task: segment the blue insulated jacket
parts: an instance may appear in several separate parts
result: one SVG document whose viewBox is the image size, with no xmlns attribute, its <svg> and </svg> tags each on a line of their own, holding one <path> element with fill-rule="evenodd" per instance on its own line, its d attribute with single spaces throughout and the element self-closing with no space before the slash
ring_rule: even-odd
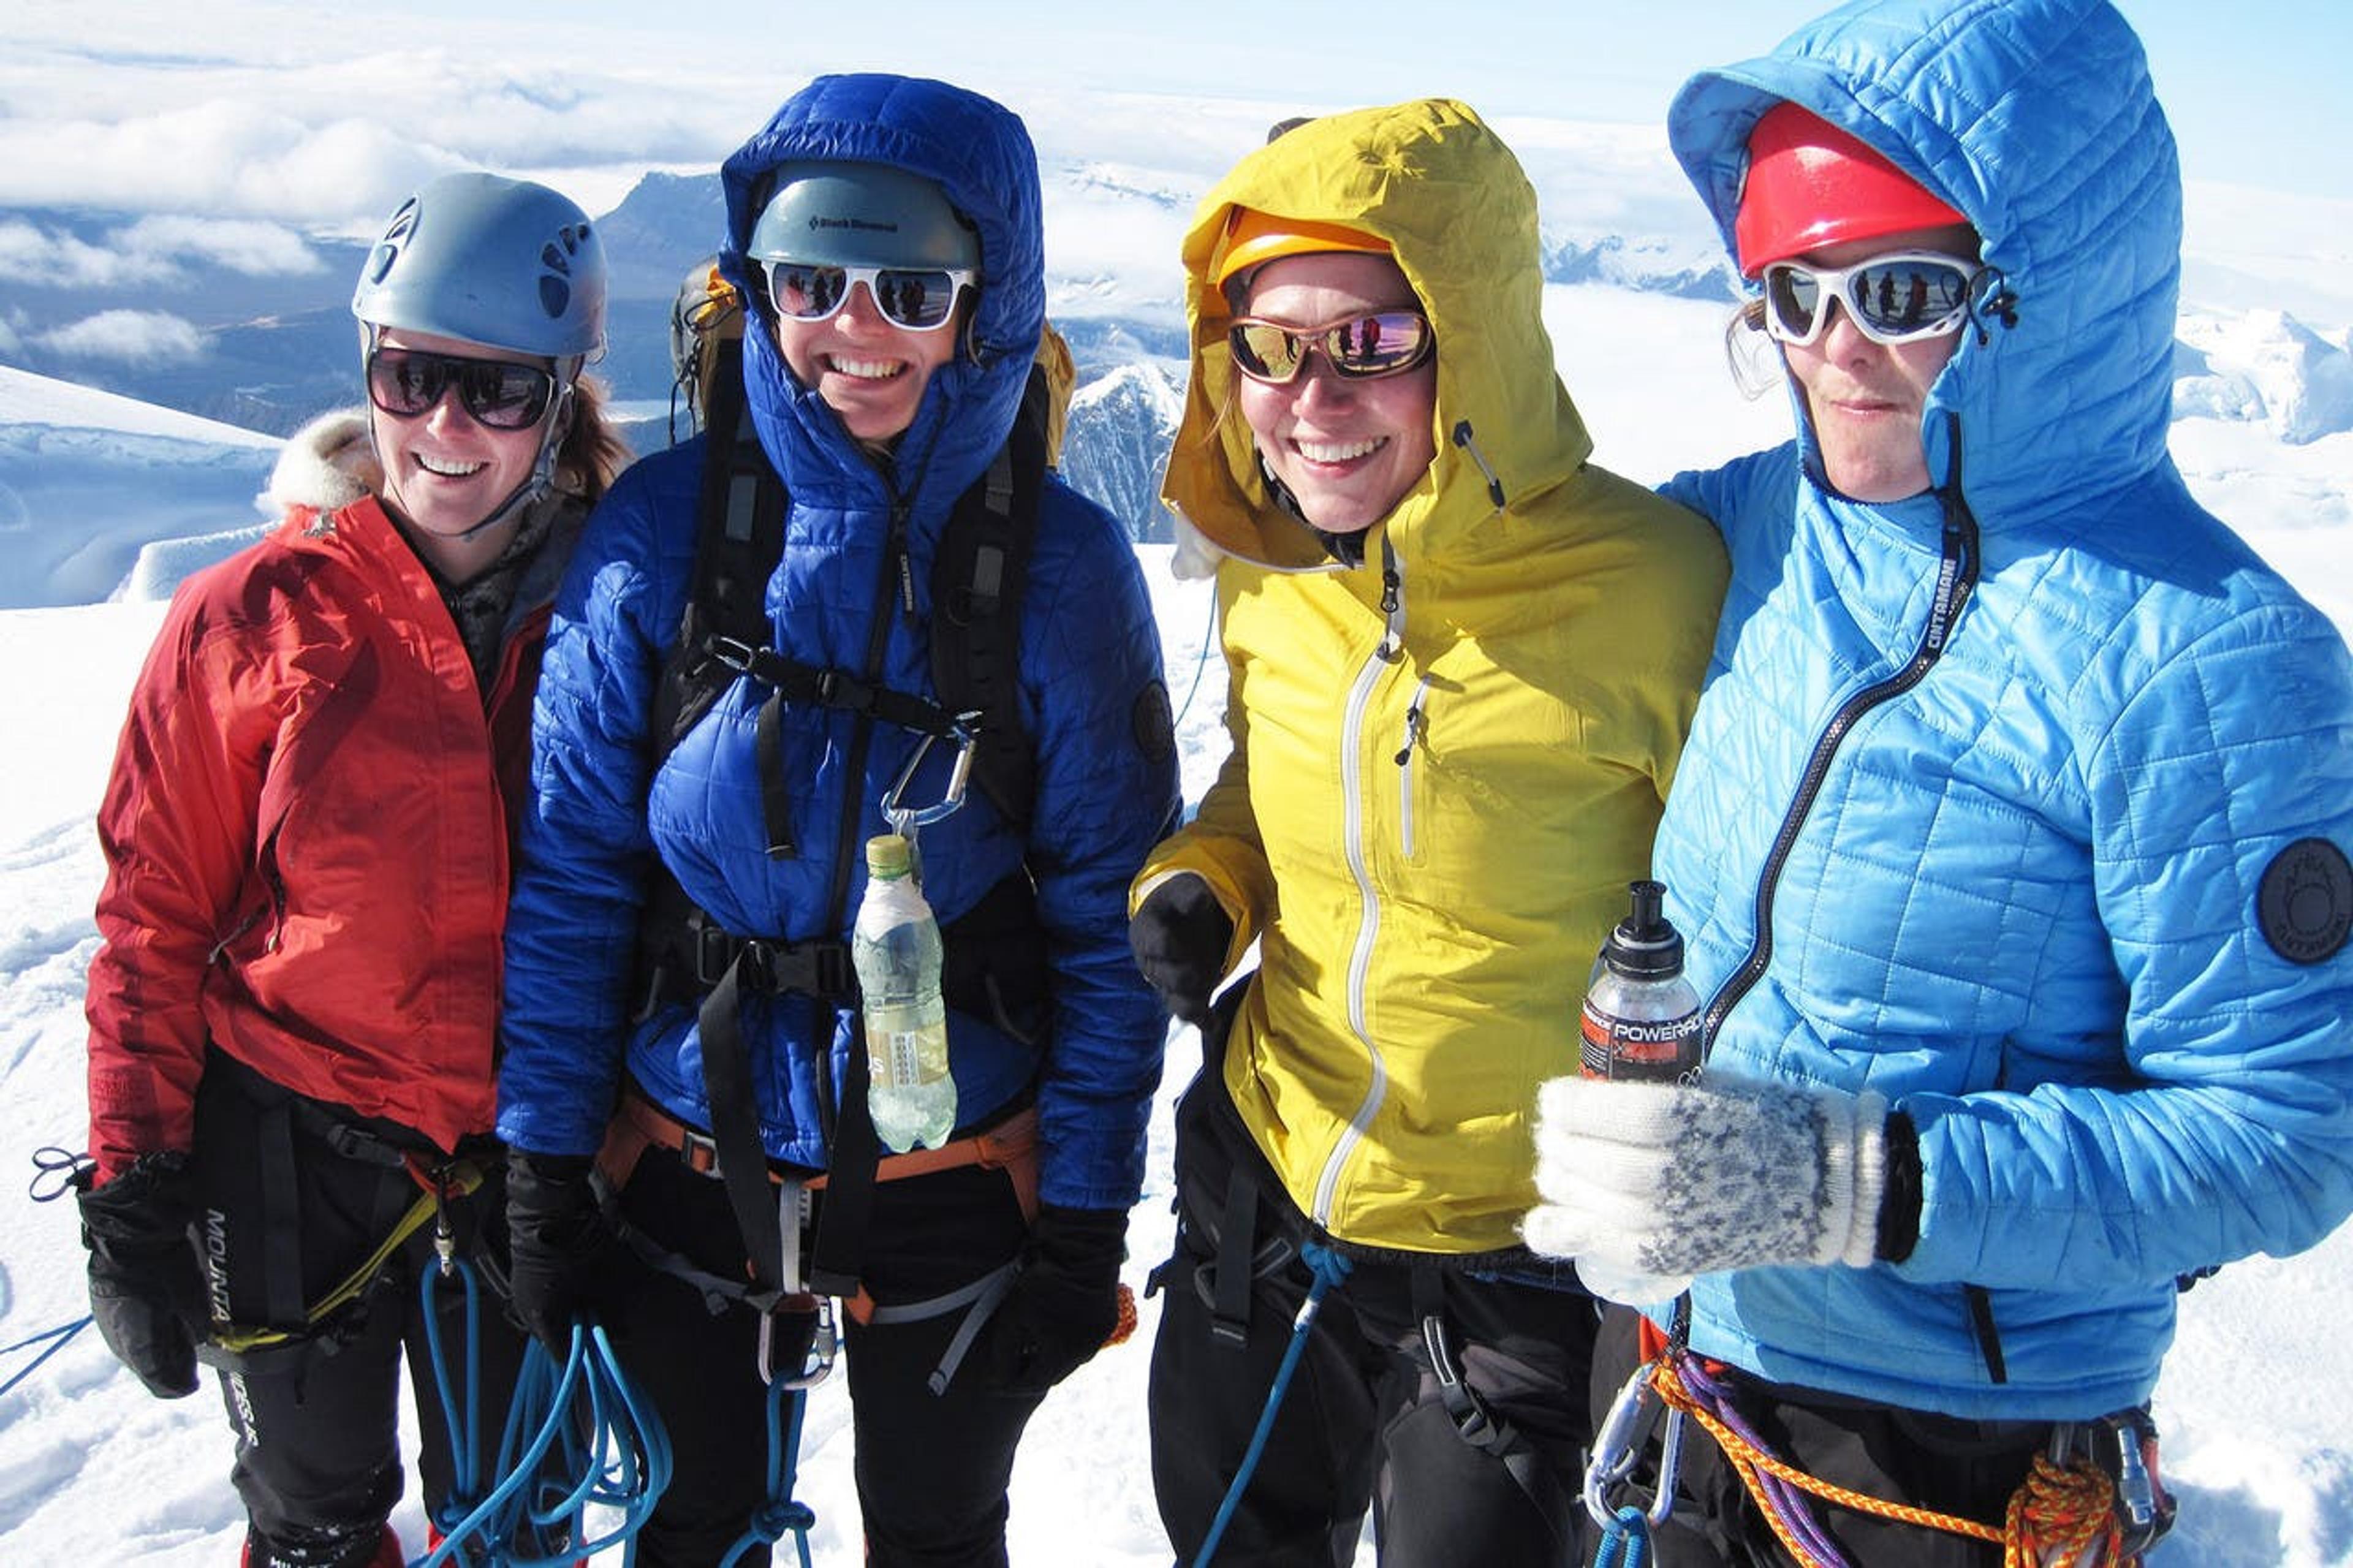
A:
<svg viewBox="0 0 2353 1568">
<path fill-rule="evenodd" d="M 769 855 L 754 731 L 765 689 L 741 678 L 656 768 L 649 720 L 658 671 L 690 592 L 703 454 L 700 438 L 634 465 L 592 517 L 553 626 L 534 722 L 535 807 L 524 822 L 510 942 L 499 1130 L 516 1147 L 580 1153 L 597 1148 L 623 1076 L 683 1121 L 712 1126 L 698 1028 L 683 1005 L 633 1023 L 632 952 L 655 858 L 730 932 L 796 942 L 846 938 L 864 881 L 863 840 L 886 829 L 881 804 L 914 753 L 919 737 L 862 714 L 801 703 L 784 707 L 779 752 L 795 853 Z M 1178 790 L 1155 633 L 1133 544 L 1111 516 L 1049 476 L 1021 616 L 1020 706 L 1039 772 L 1026 837 L 979 792 L 918 836 L 925 895 L 946 926 L 1007 879 L 1032 879 L 1050 980 L 1043 1020 L 949 1016 L 960 1124 L 984 1123 L 1034 1086 L 1042 1125 L 1041 1198 L 1082 1208 L 1125 1208 L 1139 1194 L 1146 1112 L 1160 1070 L 1166 1020 L 1134 967 L 1125 935 L 1125 887 L 1175 814 Z M 934 180 L 979 232 L 984 278 L 969 337 L 932 375 L 912 425 L 890 456 L 872 456 L 785 365 L 760 321 L 744 336 L 745 382 L 759 437 L 792 496 L 781 560 L 765 590 L 776 647 L 789 658 L 929 699 L 931 560 L 954 500 L 981 474 L 1009 432 L 1044 321 L 1040 208 L 1034 153 L 1018 119 L 990 101 L 941 83 L 882 76 L 823 77 L 789 100 L 723 168 L 730 230 L 722 267 L 748 285 L 743 247 L 778 163 L 837 158 L 890 163 Z M 821 1168 L 856 1014 L 790 994 L 745 997 L 742 1019 L 765 1141 L 776 1158 Z M 944 793 L 950 749 L 934 745 L 910 781 L 908 804 L 930 805 Z"/>
<path fill-rule="evenodd" d="M 1711 672 L 1655 848 L 1697 984 L 1725 1005 L 1709 1072 L 1880 1091 L 1916 1127 L 1925 1190 L 1917 1244 L 1901 1263 L 1706 1276 L 1694 1289 L 1693 1347 L 1778 1382 L 1977 1418 L 2084 1418 L 2147 1399 L 2173 1331 L 2177 1275 L 2252 1254 L 2310 1247 L 2353 1207 L 2353 956 L 2343 949 L 2353 906 L 2353 678 L 2339 634 L 2188 494 L 2166 451 L 2180 230 L 2176 153 L 2133 34 L 2103 0 L 1887 0 L 1828 16 L 1766 58 L 1694 79 L 1671 110 L 1672 144 L 1729 239 L 1749 127 L 1776 99 L 1791 99 L 1869 142 L 1968 216 L 2015 302 L 2014 325 L 1983 310 L 1931 391 L 1923 432 L 1933 478 L 1962 497 L 1979 525 L 1979 578 L 1923 679 L 1872 707 L 1840 710 L 1922 647 L 1942 566 L 1940 497 L 1865 506 L 1825 486 L 1811 437 L 1669 487 L 1724 530 L 1734 572 Z M 1727 984 L 1753 952 L 1764 966 L 1745 992 Z"/>
</svg>

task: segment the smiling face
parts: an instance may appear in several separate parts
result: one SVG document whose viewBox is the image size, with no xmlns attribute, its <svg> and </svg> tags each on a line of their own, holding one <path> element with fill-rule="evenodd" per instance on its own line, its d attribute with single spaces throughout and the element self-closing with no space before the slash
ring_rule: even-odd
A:
<svg viewBox="0 0 2353 1568">
<path fill-rule="evenodd" d="M 1271 385 L 1237 374 L 1237 403 L 1268 468 L 1292 492 L 1309 523 L 1330 533 L 1358 533 L 1388 515 L 1421 478 L 1434 458 L 1435 356 L 1402 374 L 1376 379 L 1350 379 L 1336 374 L 1322 353 L 1314 353 L 1288 384 Z M 1251 278 L 1237 313 L 1285 325 L 1312 328 L 1376 310 L 1419 310 L 1419 301 L 1394 260 L 1377 255 L 1328 252 L 1287 257 L 1264 264 Z"/>
<path fill-rule="evenodd" d="M 511 430 L 484 426 L 468 412 L 453 383 L 429 409 L 411 416 L 395 416 L 370 405 L 375 449 L 384 470 L 383 500 L 419 553 L 449 581 L 463 583 L 493 562 L 511 538 L 520 518 L 513 514 L 478 534 L 466 535 L 525 483 L 535 464 L 548 419 L 557 417 L 558 401 L 532 426 Z M 461 358 L 507 362 L 524 361 L 553 369 L 551 363 L 461 340 L 386 328 L 377 341 L 381 349 L 403 349 Z"/>
<path fill-rule="evenodd" d="M 881 447 L 903 433 L 913 422 L 932 373 L 954 355 L 968 305 L 962 306 L 944 327 L 913 331 L 892 324 L 878 309 L 868 284 L 859 282 L 835 313 L 816 321 L 774 317 L 777 345 L 791 372 L 831 406 L 853 438 Z"/>
<path fill-rule="evenodd" d="M 1827 323 L 1812 344 L 1782 344 L 1786 363 L 1803 392 L 1830 483 L 1844 495 L 1867 502 L 1894 501 L 1920 493 L 1932 484 L 1922 443 L 1922 423 L 1928 389 L 1959 346 L 1959 332 L 1893 345 L 1873 342 L 1855 327 L 1843 304 L 1831 304 Z M 1911 230 L 1825 247 L 1800 259 L 1823 268 L 1844 268 L 1871 257 L 1903 250 L 1928 250 L 1966 256 L 1976 254 L 1977 237 L 1966 226 Z"/>
</svg>

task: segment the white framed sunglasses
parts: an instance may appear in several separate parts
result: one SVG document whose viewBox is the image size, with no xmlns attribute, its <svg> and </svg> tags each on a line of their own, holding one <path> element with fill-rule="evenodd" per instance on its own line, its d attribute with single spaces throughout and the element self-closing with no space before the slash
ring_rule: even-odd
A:
<svg viewBox="0 0 2353 1568">
<path fill-rule="evenodd" d="M 781 318 L 807 322 L 823 321 L 839 311 L 857 285 L 865 284 L 878 311 L 892 325 L 911 331 L 930 331 L 950 322 L 960 290 L 976 286 L 979 275 L 974 269 L 832 266 L 772 260 L 765 263 L 768 298 Z"/>
<path fill-rule="evenodd" d="M 1842 305 L 1858 330 L 1873 342 L 1893 346 L 1959 331 L 1968 318 L 1970 289 L 1983 268 L 1976 260 L 1935 251 L 1904 250 L 1871 257 L 1844 268 L 1821 268 L 1793 260 L 1768 263 L 1762 272 L 1766 330 L 1778 341 L 1799 347 L 1812 344 L 1823 332 L 1831 300 Z"/>
</svg>

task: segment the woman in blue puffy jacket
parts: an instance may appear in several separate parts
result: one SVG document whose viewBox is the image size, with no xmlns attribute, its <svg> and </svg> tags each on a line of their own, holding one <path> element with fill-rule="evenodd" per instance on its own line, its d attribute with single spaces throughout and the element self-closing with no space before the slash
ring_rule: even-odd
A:
<svg viewBox="0 0 2353 1568">
<path fill-rule="evenodd" d="M 1711 672 L 1654 851 L 1702 996 L 1709 1051 L 1702 1084 L 1553 1083 L 1544 1089 L 1534 1246 L 1650 1275 L 1651 1318 L 1672 1331 L 1644 1374 L 1736 1416 L 1800 1471 L 2000 1530 L 2009 1500 L 2035 1469 L 2046 1492 L 2073 1458 L 2113 1476 L 2120 1559 L 2166 1514 L 2140 1473 L 2147 1406 L 2173 1331 L 2178 1279 L 2260 1251 L 2284 1256 L 2320 1241 L 2352 1208 L 2353 675 L 2340 635 L 2189 494 L 2167 451 L 2180 230 L 2180 175 L 2137 39 L 2105 0 L 1885 0 L 1827 16 L 1762 59 L 1697 76 L 1671 111 L 1672 143 L 1759 292 L 1748 313 L 1790 373 L 1798 439 L 1669 488 L 1723 529 L 1734 570 Z M 1660 1562 L 1784 1563 L 1778 1534 L 1819 1562 L 2000 1563 L 2000 1544 L 1746 1486 L 1698 1438 Z M 1638 1362 L 1628 1313 L 1597 1358 L 1598 1393 L 1614 1393 Z"/>
<path fill-rule="evenodd" d="M 938 81 L 825 77 L 794 96 L 723 168 L 730 229 L 720 268 L 749 304 L 741 369 L 755 447 L 787 494 L 781 555 L 764 584 L 768 647 L 711 650 L 742 668 L 702 715 L 673 725 L 663 675 L 690 597 L 702 487 L 768 479 L 688 443 L 634 466 L 591 519 L 551 633 L 509 944 L 499 1128 L 511 1143 L 517 1309 L 549 1340 L 594 1310 L 618 1331 L 621 1358 L 652 1390 L 676 1447 L 675 1479 L 638 1543 L 642 1563 L 718 1563 L 765 1502 L 763 1381 L 822 1369 L 831 1297 L 842 1298 L 867 1563 L 1001 1563 L 1012 1450 L 1038 1401 L 1113 1331 L 1126 1211 L 1135 1199 L 1166 1025 L 1124 942 L 1124 889 L 1176 807 L 1176 763 L 1156 636 L 1132 543 L 1115 521 L 1048 473 L 1038 496 L 1018 622 L 1017 710 L 1034 778 L 1026 793 L 973 787 L 953 813 L 920 826 L 922 888 L 944 930 L 955 1133 L 938 1149 L 878 1150 L 845 948 L 888 797 L 913 810 L 948 799 L 955 733 L 929 737 L 935 616 L 933 568 L 957 500 L 986 479 L 1015 426 L 1045 323 L 1039 174 L 1026 131 L 1001 105 Z"/>
</svg>

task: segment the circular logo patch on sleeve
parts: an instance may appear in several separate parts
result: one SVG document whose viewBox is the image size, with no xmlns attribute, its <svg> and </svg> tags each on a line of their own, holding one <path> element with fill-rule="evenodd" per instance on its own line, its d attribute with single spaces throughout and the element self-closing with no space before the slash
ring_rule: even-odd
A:
<svg viewBox="0 0 2353 1568">
<path fill-rule="evenodd" d="M 2294 842 L 2278 854 L 2264 871 L 2258 889 L 2257 917 L 2264 939 L 2283 958 L 2302 964 L 2318 963 L 2341 951 L 2353 929 L 2353 868 L 2343 850 L 2327 838 L 2312 837 Z"/>
<path fill-rule="evenodd" d="M 1133 732 L 1140 752 L 1148 762 L 1157 764 L 1170 757 L 1176 750 L 1173 713 L 1167 690 L 1163 681 L 1155 679 L 1136 698 L 1132 713 Z"/>
</svg>

